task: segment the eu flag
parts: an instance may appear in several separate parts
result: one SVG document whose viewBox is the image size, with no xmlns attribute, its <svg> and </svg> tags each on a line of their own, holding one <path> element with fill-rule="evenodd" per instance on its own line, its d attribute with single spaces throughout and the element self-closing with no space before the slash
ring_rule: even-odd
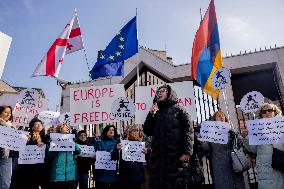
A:
<svg viewBox="0 0 284 189">
<path fill-rule="evenodd" d="M 201 22 L 198 30 L 196 33 L 193 45 L 192 52 L 191 62 L 192 66 L 192 78 L 196 80 L 201 86 L 204 91 L 215 99 L 217 99 L 219 95 L 220 91 L 218 90 L 214 90 L 211 83 L 211 79 L 213 75 L 217 69 L 223 66 L 223 64 L 220 47 L 218 27 L 216 14 L 215 9 L 214 0 L 211 0 L 209 7 L 206 12 L 204 18 Z"/>
<path fill-rule="evenodd" d="M 96 79 L 100 77 L 113 76 L 123 76 L 124 61 L 132 56 L 138 52 L 137 28 L 136 26 L 136 17 L 132 18 L 121 30 L 117 32 L 115 37 L 113 38 L 104 51 L 100 52 L 98 56 L 97 61 L 91 71 L 91 78 Z"/>
</svg>

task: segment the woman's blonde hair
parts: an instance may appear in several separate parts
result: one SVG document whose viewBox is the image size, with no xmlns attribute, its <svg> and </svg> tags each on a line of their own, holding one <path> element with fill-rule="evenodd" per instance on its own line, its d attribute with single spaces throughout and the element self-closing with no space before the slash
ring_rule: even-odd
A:
<svg viewBox="0 0 284 189">
<path fill-rule="evenodd" d="M 139 132 L 139 138 L 141 138 L 140 129 L 140 127 L 136 125 L 130 125 L 124 133 L 124 138 L 129 139 L 131 133 L 134 132 Z"/>
<path fill-rule="evenodd" d="M 258 113 L 259 111 L 259 117 L 262 118 L 262 116 L 261 112 L 264 108 L 269 107 L 270 107 L 274 110 L 275 114 L 275 116 L 280 115 L 282 115 L 282 112 L 279 107 L 274 104 L 270 103 L 266 103 L 262 104 L 259 108 Z"/>
<path fill-rule="evenodd" d="M 62 124 L 59 124 L 56 128 L 56 132 L 59 133 L 61 133 L 64 127 L 68 127 L 70 132 L 70 127 L 65 123 Z"/>
</svg>

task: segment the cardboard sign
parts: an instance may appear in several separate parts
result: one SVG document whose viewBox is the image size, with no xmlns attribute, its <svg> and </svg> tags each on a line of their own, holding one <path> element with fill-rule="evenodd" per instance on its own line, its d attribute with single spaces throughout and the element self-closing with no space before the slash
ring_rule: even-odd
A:
<svg viewBox="0 0 284 189">
<path fill-rule="evenodd" d="M 143 153 L 142 152 L 145 147 L 145 142 L 134 141 L 124 140 L 123 140 L 121 141 L 122 145 L 122 159 L 126 161 L 146 162 L 145 158 L 145 154 Z"/>
<path fill-rule="evenodd" d="M 50 136 L 51 139 L 50 146 L 49 150 L 52 151 L 75 151 L 75 144 L 74 140 L 75 136 L 74 134 L 67 134 L 55 133 L 51 133 Z"/>
<path fill-rule="evenodd" d="M 135 123 L 138 124 L 143 124 L 145 120 L 147 115 L 151 108 L 153 104 L 153 99 L 154 99 L 157 88 L 162 85 L 150 85 L 148 86 L 140 86 L 135 88 L 135 103 L 136 107 L 135 118 Z M 184 107 L 191 116 L 191 120 L 196 120 L 197 116 L 196 112 L 195 101 L 193 83 L 192 81 L 186 81 L 182 82 L 168 83 L 169 86 L 176 92 L 179 99 L 178 98 L 178 103 L 179 105 Z"/>
<path fill-rule="evenodd" d="M 112 105 L 112 113 L 116 120 L 126 121 L 132 118 L 134 118 L 135 114 L 135 105 L 132 99 L 131 99 L 127 97 L 120 97 L 114 101 Z"/>
<path fill-rule="evenodd" d="M 0 147 L 5 148 L 16 151 L 21 151 L 25 149 L 28 138 L 29 137 L 27 137 L 29 133 L 27 132 L 11 128 L 5 127 L 1 125 L 0 126 Z"/>
<path fill-rule="evenodd" d="M 40 147 L 36 145 L 27 145 L 25 149 L 21 152 L 19 153 L 18 164 L 33 164 L 44 163 L 45 153 L 46 145 L 44 145 Z"/>
<path fill-rule="evenodd" d="M 272 144 L 280 143 L 284 144 L 284 118 L 282 115 L 281 117 L 267 118 L 252 120 L 246 121 L 246 125 L 248 129 L 248 133 L 249 143 L 251 145 Z"/>
<path fill-rule="evenodd" d="M 116 170 L 116 162 L 115 160 L 111 160 L 111 156 L 110 152 L 102 151 L 97 151 L 96 154 L 95 170 L 96 169 L 113 170 Z"/>
<path fill-rule="evenodd" d="M 95 146 L 82 145 L 78 145 L 80 148 L 81 149 L 81 153 L 78 155 L 81 157 L 95 157 L 96 153 L 94 147 Z"/>
<path fill-rule="evenodd" d="M 96 86 L 88 87 L 70 88 L 70 103 L 71 125 L 74 126 L 88 124 L 109 123 L 114 121 L 115 119 L 111 112 L 111 106 L 114 101 L 119 97 L 125 96 L 125 90 L 123 84 L 117 84 L 113 85 Z"/>
<path fill-rule="evenodd" d="M 43 120 L 43 122 L 45 126 L 48 125 L 55 125 L 59 124 L 59 120 L 60 112 L 48 111 L 43 111 L 41 112 L 40 112 L 38 117 L 42 122 Z"/>
<path fill-rule="evenodd" d="M 228 142 L 228 133 L 230 129 L 230 124 L 226 122 L 216 121 L 203 121 L 201 124 L 200 134 L 201 138 L 199 138 L 199 140 L 222 144 L 227 144 Z"/>
<path fill-rule="evenodd" d="M 257 112 L 260 106 L 260 105 L 264 103 L 264 98 L 262 94 L 256 91 L 254 91 L 247 93 L 241 100 L 240 105 L 242 110 L 246 113 L 253 113 Z"/>
<path fill-rule="evenodd" d="M 215 71 L 215 73 L 213 75 L 211 80 L 213 89 L 218 90 L 225 89 L 227 84 L 228 84 L 230 79 L 231 73 L 230 75 L 230 70 L 224 67 L 222 67 Z"/>
</svg>

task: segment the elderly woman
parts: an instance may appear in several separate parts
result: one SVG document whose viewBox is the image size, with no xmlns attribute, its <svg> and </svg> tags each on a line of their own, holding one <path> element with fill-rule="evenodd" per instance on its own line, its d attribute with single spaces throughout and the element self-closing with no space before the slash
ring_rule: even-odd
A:
<svg viewBox="0 0 284 189">
<path fill-rule="evenodd" d="M 4 148 L 0 148 L 0 188 L 3 189 L 9 189 L 11 183 L 12 169 L 12 159 L 10 155 L 9 154 L 9 150 Z M 0 126 L 9 127 L 13 126 L 12 125 L 12 108 L 9 106 L 0 106 Z"/>
<path fill-rule="evenodd" d="M 249 139 L 248 141 L 247 131 L 244 131 L 243 136 L 245 137 L 244 140 L 244 144 L 247 150 L 251 152 L 256 154 L 256 165 L 258 184 L 258 189 L 266 189 L 270 188 L 277 189 L 283 189 L 284 187 L 284 173 L 275 169 L 273 169 L 271 165 L 272 161 L 273 147 L 278 149 L 282 151 L 284 151 L 284 144 L 275 144 L 249 145 Z M 281 116 L 282 112 L 281 111 L 276 105 L 267 103 L 265 103 L 259 107 L 259 117 L 262 118 L 272 118 L 276 116 Z"/>
<path fill-rule="evenodd" d="M 244 180 L 243 173 L 235 173 L 232 168 L 231 158 L 231 154 L 233 147 L 233 142 L 236 137 L 238 138 L 238 147 L 241 147 L 241 139 L 233 129 L 229 129 L 228 139 L 228 143 L 226 144 L 222 144 L 210 142 L 203 142 L 203 146 L 205 151 L 209 151 L 210 155 L 210 162 L 212 165 L 213 182 L 216 189 L 245 189 L 245 185 Z M 227 117 L 222 111 L 218 111 L 214 113 L 212 117 L 212 121 L 228 122 L 228 118 Z"/>
<path fill-rule="evenodd" d="M 70 189 L 77 176 L 76 173 L 76 164 L 75 155 L 79 155 L 81 151 L 78 145 L 76 143 L 75 145 L 75 150 L 74 152 L 70 151 L 50 151 L 49 154 L 49 159 L 51 166 L 51 171 L 50 178 L 52 189 Z M 64 134 L 68 134 L 70 133 L 70 129 L 68 125 L 66 124 L 61 124 L 57 126 L 56 131 L 58 133 Z"/>
<path fill-rule="evenodd" d="M 131 189 L 139 189 L 141 188 L 141 184 L 145 181 L 144 168 L 143 162 L 128 161 L 124 161 L 122 158 L 122 149 L 121 151 L 122 145 L 123 144 L 119 143 L 116 148 L 112 151 L 111 156 L 113 160 L 118 160 L 119 162 L 118 187 L 117 185 L 118 188 Z M 130 126 L 126 132 L 126 140 L 133 141 L 140 141 L 141 139 L 140 130 L 138 126 Z M 147 151 L 146 149 L 142 149 L 142 153 L 146 153 Z"/>
</svg>

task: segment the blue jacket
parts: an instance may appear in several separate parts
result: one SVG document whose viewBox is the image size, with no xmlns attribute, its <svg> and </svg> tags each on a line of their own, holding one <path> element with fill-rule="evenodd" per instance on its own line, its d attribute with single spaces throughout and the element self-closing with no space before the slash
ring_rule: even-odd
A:
<svg viewBox="0 0 284 189">
<path fill-rule="evenodd" d="M 73 152 L 67 151 L 69 152 L 64 152 L 60 151 L 60 152 L 51 151 L 50 150 L 49 155 L 51 166 L 51 171 L 50 180 L 51 182 L 66 181 L 76 180 L 76 164 L 75 157 L 73 156 L 80 154 L 81 151 L 78 145 L 76 143 L 75 145 L 75 151 Z"/>
<path fill-rule="evenodd" d="M 95 180 L 102 182 L 108 183 L 117 181 L 116 180 L 116 170 L 95 170 Z M 95 142 L 95 150 L 98 151 L 106 151 L 110 152 L 114 150 L 116 146 L 117 142 L 117 140 L 113 139 L 109 139 L 105 140 L 100 140 Z"/>
</svg>

